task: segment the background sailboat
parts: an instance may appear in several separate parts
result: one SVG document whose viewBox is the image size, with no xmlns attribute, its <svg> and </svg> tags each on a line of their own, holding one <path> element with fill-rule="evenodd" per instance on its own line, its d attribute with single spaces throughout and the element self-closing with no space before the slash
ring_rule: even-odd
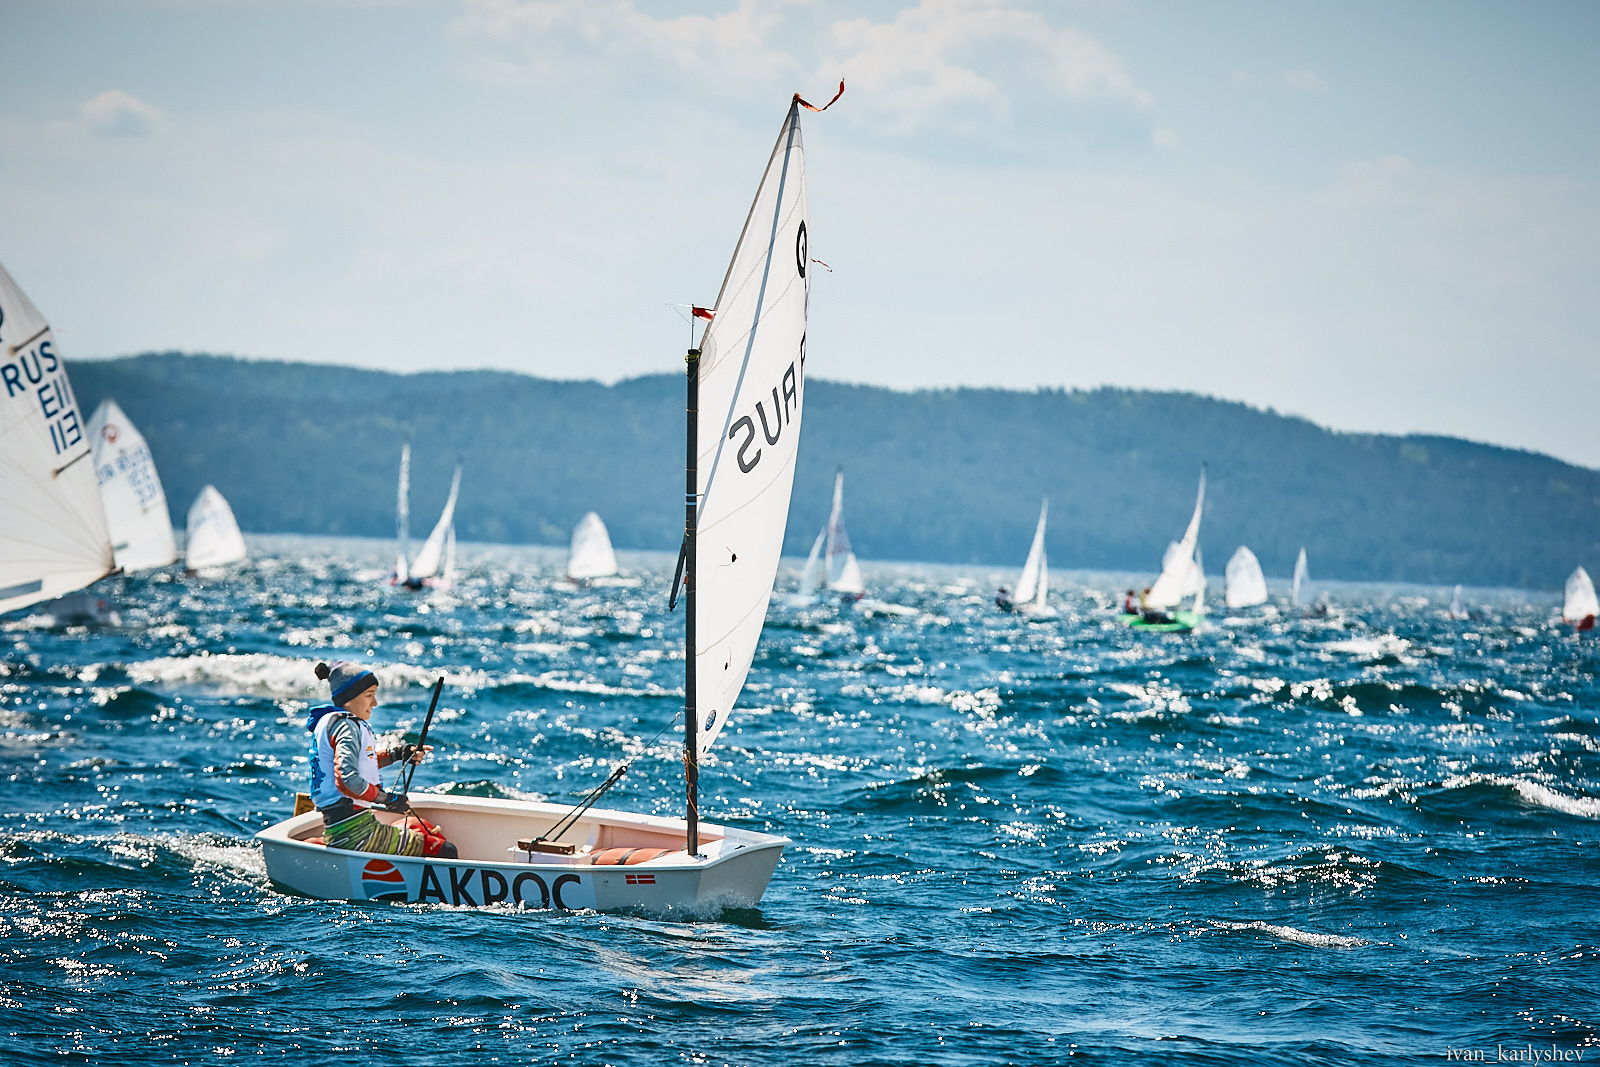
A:
<svg viewBox="0 0 1600 1067">
<path fill-rule="evenodd" d="M 839 594 L 844 601 L 860 600 L 865 591 L 864 581 L 842 518 L 843 473 L 841 468 L 837 471 L 830 516 L 827 528 L 826 562 L 827 568 L 827 588 Z"/>
<path fill-rule="evenodd" d="M 1263 604 L 1269 599 L 1266 584 L 1258 559 L 1248 547 L 1241 545 L 1230 559 L 1225 570 L 1225 605 L 1231 609 L 1245 608 Z"/>
<path fill-rule="evenodd" d="M 566 577 L 576 582 L 617 575 L 618 571 L 616 556 L 605 523 L 595 511 L 589 511 L 581 518 L 572 531 L 566 567 Z"/>
<path fill-rule="evenodd" d="M 92 445 L 49 325 L 8 273 L 0 266 L 0 369 L 6 382 L 24 383 L 24 388 L 0 390 L 0 614 L 77 591 L 112 572 L 115 564 L 112 544 L 92 459 Z"/>
<path fill-rule="evenodd" d="M 1045 544 L 1048 502 L 1047 497 L 1042 501 L 1040 513 L 1031 547 L 1015 589 L 1003 609 L 1038 616 L 1050 613 L 1048 602 L 1048 566 Z"/>
<path fill-rule="evenodd" d="M 1597 600 L 1595 586 L 1584 568 L 1580 565 L 1566 580 L 1562 619 L 1580 631 L 1592 630 L 1595 626 L 1596 616 L 1600 614 L 1600 600 Z"/>
<path fill-rule="evenodd" d="M 209 483 L 201 491 L 188 511 L 185 547 L 185 568 L 191 572 L 217 568 L 247 558 L 247 549 L 231 507 L 221 493 Z"/>
<path fill-rule="evenodd" d="M 89 435 L 94 445 L 94 463 L 117 567 L 127 573 L 170 565 L 177 560 L 177 546 L 166 497 L 152 455 L 143 436 L 115 402 L 107 398 L 97 407 L 89 422 Z"/>
<path fill-rule="evenodd" d="M 1161 610 L 1174 608 L 1195 592 L 1198 584 L 1203 581 L 1203 576 L 1198 575 L 1194 563 L 1203 509 L 1206 483 L 1206 467 L 1203 463 L 1194 511 L 1181 540 L 1167 549 L 1163 561 L 1163 570 L 1145 600 L 1149 606 Z"/>
<path fill-rule="evenodd" d="M 785 604 L 790 607 L 805 607 L 818 603 L 817 590 L 823 585 L 822 564 L 822 554 L 827 535 L 827 527 L 824 525 L 815 539 L 800 574 L 796 592 L 785 598 Z"/>
<path fill-rule="evenodd" d="M 1464 602 L 1462 585 L 1458 584 L 1454 587 L 1452 598 L 1447 611 L 1447 616 L 1452 619 L 1461 620 L 1469 618 L 1469 613 Z"/>
<path fill-rule="evenodd" d="M 397 554 L 390 581 L 394 584 L 405 583 L 409 577 L 409 566 L 407 558 L 409 550 L 409 487 L 410 443 L 407 439 L 403 444 L 398 479 L 396 520 L 397 540 Z"/>
<path fill-rule="evenodd" d="M 447 540 L 453 527 L 453 517 L 458 497 L 463 464 L 459 460 L 455 467 L 450 490 L 443 511 L 425 543 L 410 564 L 408 578 L 402 583 L 406 588 L 419 589 L 427 585 L 437 586 Z"/>
<path fill-rule="evenodd" d="M 1302 587 L 1308 578 L 1307 556 L 1305 548 L 1301 546 L 1294 568 L 1292 581 L 1291 604 L 1297 608 L 1301 606 Z"/>
</svg>

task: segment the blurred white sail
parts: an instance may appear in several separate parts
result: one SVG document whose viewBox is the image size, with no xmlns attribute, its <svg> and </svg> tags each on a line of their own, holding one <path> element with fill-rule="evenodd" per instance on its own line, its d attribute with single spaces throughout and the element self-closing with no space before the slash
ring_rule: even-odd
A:
<svg viewBox="0 0 1600 1067">
<path fill-rule="evenodd" d="M 1568 578 L 1565 587 L 1565 593 L 1562 617 L 1565 622 L 1576 625 L 1580 625 L 1600 614 L 1600 600 L 1597 600 L 1595 586 L 1584 568 L 1580 565 Z"/>
<path fill-rule="evenodd" d="M 142 435 L 115 402 L 107 398 L 99 406 L 89 420 L 89 434 L 94 446 L 94 463 L 117 566 L 127 573 L 171 565 L 178 556 L 168 503 L 150 451 Z"/>
<path fill-rule="evenodd" d="M 185 548 L 185 565 L 190 571 L 218 567 L 247 558 L 247 550 L 231 507 L 221 493 L 209 483 L 200 492 L 188 512 Z"/>
<path fill-rule="evenodd" d="M 1229 560 L 1225 570 L 1225 603 L 1228 608 L 1239 608 L 1255 606 L 1267 602 L 1268 595 L 1265 579 L 1257 558 L 1247 546 L 1240 546 Z"/>
<path fill-rule="evenodd" d="M 832 507 L 827 528 L 826 560 L 828 577 L 826 583 L 829 589 L 842 593 L 859 595 L 864 593 L 864 584 L 859 565 L 852 550 L 849 536 L 842 517 L 842 498 L 843 476 L 841 468 L 836 473 Z"/>
<path fill-rule="evenodd" d="M 612 544 L 605 524 L 596 512 L 590 511 L 579 520 L 572 532 L 565 574 L 569 579 L 580 580 L 617 575 L 618 567 Z"/>
<path fill-rule="evenodd" d="M 715 742 L 740 694 L 761 634 L 781 554 L 801 429 L 810 258 L 808 244 L 806 182 L 797 103 L 792 103 L 772 152 L 728 268 L 696 360 L 699 396 L 697 455 L 699 502 L 696 524 L 694 684 L 699 722 L 698 747 L 702 754 Z"/>
<path fill-rule="evenodd" d="M 821 554 L 826 540 L 827 530 L 825 526 L 819 533 L 812 546 L 800 576 L 798 591 L 802 595 L 814 593 L 821 584 Z"/>
<path fill-rule="evenodd" d="M 1297 607 L 1301 606 L 1301 595 L 1302 587 L 1308 578 L 1308 574 L 1306 550 L 1303 546 L 1299 552 L 1294 569 L 1292 583 L 1291 602 L 1293 606 Z"/>
<path fill-rule="evenodd" d="M 403 584 L 408 578 L 410 573 L 407 559 L 409 548 L 409 483 L 410 449 L 409 439 L 403 443 L 398 479 L 396 523 L 397 535 L 397 555 L 391 581 Z"/>
<path fill-rule="evenodd" d="M 1163 570 L 1147 596 L 1147 603 L 1154 608 L 1165 609 L 1176 607 L 1185 597 L 1196 591 L 1197 578 L 1194 566 L 1194 555 L 1197 545 L 1205 494 L 1206 468 L 1203 463 L 1194 511 L 1181 541 L 1169 547 L 1164 555 Z"/>
<path fill-rule="evenodd" d="M 1043 611 L 1048 605 L 1048 568 L 1045 545 L 1048 499 L 1044 498 L 1042 503 L 1034 537 L 1024 566 L 1013 595 L 1013 602 L 1019 610 L 1030 606 L 1035 610 Z"/>
<path fill-rule="evenodd" d="M 438 521 L 424 544 L 411 564 L 409 577 L 413 582 L 434 577 L 440 570 L 447 534 L 453 523 L 453 516 L 458 496 L 463 463 L 457 461 L 447 501 Z"/>
<path fill-rule="evenodd" d="M 83 588 L 114 570 L 113 549 L 93 462 L 92 445 L 48 323 L 4 269 L 0 266 L 0 612 L 6 612 Z"/>
<path fill-rule="evenodd" d="M 1454 589 L 1448 612 L 1449 617 L 1453 619 L 1467 619 L 1469 615 L 1464 603 L 1462 586 L 1457 584 Z"/>
</svg>

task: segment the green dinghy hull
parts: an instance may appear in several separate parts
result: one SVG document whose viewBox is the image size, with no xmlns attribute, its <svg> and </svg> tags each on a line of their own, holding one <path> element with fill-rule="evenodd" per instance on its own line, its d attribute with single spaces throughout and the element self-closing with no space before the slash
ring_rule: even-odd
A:
<svg viewBox="0 0 1600 1067">
<path fill-rule="evenodd" d="M 1187 611 L 1177 611 L 1169 613 L 1172 621 L 1163 623 L 1148 622 L 1139 614 L 1122 614 L 1120 618 L 1124 625 L 1134 629 L 1152 632 L 1186 632 L 1193 631 L 1199 626 L 1202 616 L 1196 613 Z"/>
</svg>

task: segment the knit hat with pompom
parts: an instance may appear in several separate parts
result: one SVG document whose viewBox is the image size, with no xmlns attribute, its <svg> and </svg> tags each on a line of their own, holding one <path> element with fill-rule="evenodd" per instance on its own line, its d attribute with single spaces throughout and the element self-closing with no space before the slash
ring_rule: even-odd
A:
<svg viewBox="0 0 1600 1067">
<path fill-rule="evenodd" d="M 376 687 L 379 683 L 371 671 L 358 664 L 347 661 L 338 661 L 333 664 L 318 663 L 315 669 L 316 677 L 329 682 L 332 703 L 342 706 L 367 689 Z"/>
</svg>

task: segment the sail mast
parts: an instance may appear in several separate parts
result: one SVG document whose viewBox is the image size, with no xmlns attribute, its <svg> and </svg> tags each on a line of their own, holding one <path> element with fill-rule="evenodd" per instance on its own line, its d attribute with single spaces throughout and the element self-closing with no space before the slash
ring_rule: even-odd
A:
<svg viewBox="0 0 1600 1067">
<path fill-rule="evenodd" d="M 685 635 L 685 746 L 684 750 L 687 836 L 686 850 L 690 856 L 698 856 L 698 750 L 696 609 L 697 593 L 698 458 L 699 372 L 701 351 L 691 347 L 686 354 L 686 408 L 685 523 L 683 557 L 683 583 L 686 614 Z"/>
</svg>

